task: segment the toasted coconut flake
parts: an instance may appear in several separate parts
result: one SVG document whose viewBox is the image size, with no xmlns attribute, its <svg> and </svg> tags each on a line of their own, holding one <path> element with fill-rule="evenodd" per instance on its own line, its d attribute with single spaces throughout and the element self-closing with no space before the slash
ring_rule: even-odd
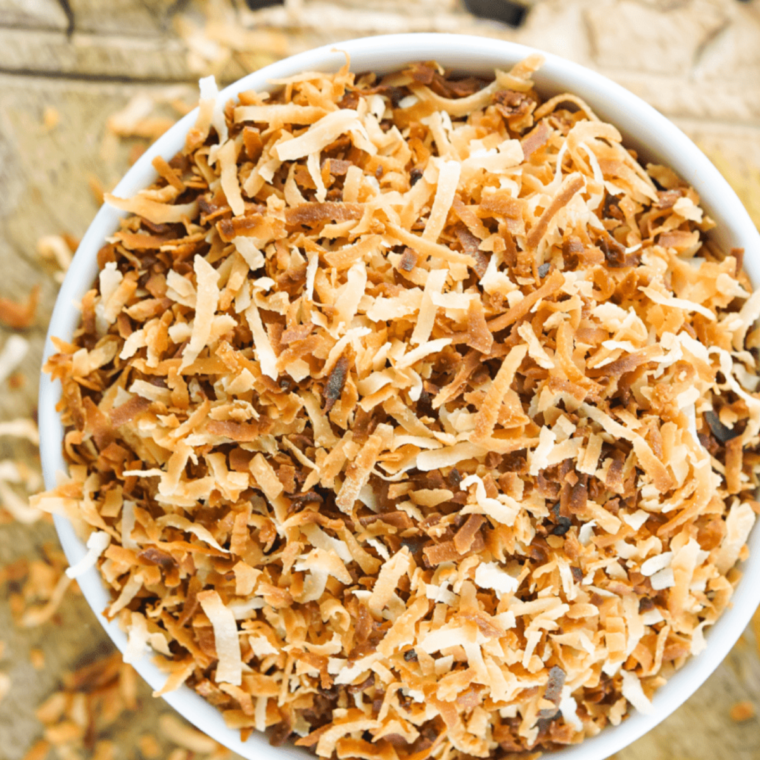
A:
<svg viewBox="0 0 760 760">
<path fill-rule="evenodd" d="M 466 460 L 483 456 L 486 450 L 482 447 L 472 443 L 462 442 L 450 447 L 445 447 L 437 450 L 421 452 L 418 456 L 416 461 L 418 469 L 422 471 L 430 471 L 442 468 L 455 466 L 459 463 Z"/>
<path fill-rule="evenodd" d="M 166 224 L 179 223 L 186 219 L 192 219 L 197 215 L 198 205 L 196 201 L 184 204 L 169 204 L 156 201 L 139 194 L 129 199 L 118 198 L 110 193 L 104 193 L 104 201 L 115 208 L 140 216 L 153 224 Z"/>
<path fill-rule="evenodd" d="M 269 337 L 264 328 L 258 308 L 253 301 L 246 311 L 245 314 L 249 327 L 252 333 L 262 372 L 268 377 L 276 380 L 278 376 L 277 358 L 272 348 Z"/>
<path fill-rule="evenodd" d="M 138 545 L 131 536 L 136 524 L 135 503 L 129 500 L 123 500 L 122 505 L 121 536 L 121 542 L 123 547 L 127 549 L 139 549 Z"/>
<path fill-rule="evenodd" d="M 446 246 L 439 244 L 418 236 L 394 224 L 388 224 L 388 230 L 402 243 L 408 246 L 414 251 L 422 256 L 429 257 L 453 264 L 475 265 L 474 260 L 469 256 L 452 250 Z"/>
<path fill-rule="evenodd" d="M 199 111 L 194 126 L 190 129 L 186 138 L 186 153 L 195 150 L 205 142 L 208 136 L 214 114 L 218 92 L 214 76 L 199 79 L 200 98 Z"/>
<path fill-rule="evenodd" d="M 530 231 L 527 237 L 528 246 L 535 249 L 539 244 L 546 233 L 550 223 L 559 211 L 569 203 L 573 196 L 585 186 L 585 182 L 582 176 L 578 174 L 572 174 L 565 178 L 557 194 L 541 216 L 537 223 Z"/>
<path fill-rule="evenodd" d="M 643 691 L 639 678 L 633 673 L 626 670 L 621 671 L 623 696 L 640 712 L 644 714 L 648 714 L 652 712 L 653 708 L 651 701 L 646 696 Z"/>
<path fill-rule="evenodd" d="M 466 515 L 472 512 L 486 514 L 496 522 L 509 526 L 513 526 L 520 510 L 520 504 L 505 493 L 498 498 L 488 497 L 483 479 L 476 475 L 470 475 L 462 480 L 461 485 L 463 489 L 468 488 L 472 485 L 476 485 L 475 494 L 476 506 L 465 507 L 462 511 Z"/>
<path fill-rule="evenodd" d="M 256 483 L 268 499 L 272 502 L 283 492 L 284 488 L 271 465 L 267 461 L 262 454 L 257 453 L 251 461 L 250 465 L 250 469 L 256 481 Z"/>
<path fill-rule="evenodd" d="M 230 140 L 220 147 L 217 154 L 221 169 L 221 187 L 235 216 L 242 216 L 245 212 L 245 204 L 242 197 L 237 170 L 237 162 L 238 146 L 236 141 Z"/>
<path fill-rule="evenodd" d="M 241 653 L 236 621 L 234 615 L 224 604 L 216 591 L 210 590 L 198 594 L 198 600 L 204 612 L 212 623 L 215 644 L 218 660 L 215 678 L 219 682 L 229 683 L 236 686 L 240 686 L 242 682 L 242 666 Z"/>
<path fill-rule="evenodd" d="M 172 663 L 173 668 L 171 673 L 164 685 L 161 689 L 154 691 L 152 696 L 159 697 L 176 690 L 185 683 L 195 670 L 197 663 L 191 658 L 184 662 L 181 661 Z"/>
<path fill-rule="evenodd" d="M 493 336 L 487 325 L 482 304 L 479 300 L 473 299 L 469 301 L 467 316 L 468 324 L 467 328 L 468 334 L 467 346 L 479 351 L 484 354 L 490 353 L 493 345 Z"/>
<path fill-rule="evenodd" d="M 162 735 L 177 745 L 198 754 L 207 754 L 215 752 L 219 746 L 215 741 L 201 732 L 183 722 L 175 715 L 171 713 L 165 713 L 159 717 L 159 726 Z"/>
<path fill-rule="evenodd" d="M 411 337 L 411 344 L 423 344 L 428 341 L 435 321 L 437 308 L 433 302 L 433 296 L 442 292 L 448 274 L 445 269 L 431 271 L 427 278 L 415 327 Z"/>
<path fill-rule="evenodd" d="M 73 251 L 65 239 L 59 235 L 47 235 L 38 239 L 36 249 L 39 256 L 44 259 L 54 261 L 58 267 L 63 272 L 67 272 L 73 257 Z"/>
<path fill-rule="evenodd" d="M 555 271 L 549 277 L 540 287 L 523 298 L 502 315 L 494 318 L 488 322 L 489 329 L 494 333 L 505 329 L 524 317 L 539 301 L 552 295 L 565 285 L 565 279 L 562 273 Z"/>
<path fill-rule="evenodd" d="M 528 355 L 541 367 L 545 369 L 553 369 L 555 365 L 553 361 L 541 344 L 530 324 L 526 322 L 522 324 L 518 327 L 518 334 L 525 340 L 528 345 Z"/>
<path fill-rule="evenodd" d="M 5 343 L 0 353 L 0 382 L 5 381 L 14 372 L 24 359 L 29 349 L 29 342 L 24 338 L 18 335 L 11 335 Z"/>
<path fill-rule="evenodd" d="M 196 256 L 194 262 L 194 268 L 197 280 L 197 289 L 196 312 L 190 341 L 183 355 L 180 371 L 193 363 L 208 343 L 211 334 L 212 322 L 219 302 L 218 273 L 202 256 Z"/>
<path fill-rule="evenodd" d="M 442 339 L 433 340 L 423 343 L 400 358 L 396 365 L 396 369 L 404 369 L 412 366 L 429 355 L 437 353 L 443 348 L 451 344 L 451 340 L 447 338 L 440 338 Z"/>
<path fill-rule="evenodd" d="M 18 438 L 23 438 L 35 445 L 39 445 L 39 433 L 38 428 L 34 420 L 27 418 L 16 419 L 0 422 L 0 437 L 6 436 Z"/>
<path fill-rule="evenodd" d="M 519 585 L 518 580 L 499 567 L 498 563 L 492 562 L 478 564 L 475 575 L 475 582 L 480 588 L 487 589 L 493 589 L 499 598 L 505 595 L 513 594 L 517 590 Z"/>
<path fill-rule="evenodd" d="M 301 106 L 291 103 L 289 104 L 277 105 L 241 106 L 234 109 L 234 118 L 236 122 L 247 122 L 266 123 L 275 126 L 286 124 L 312 125 L 327 114 L 323 108 L 311 106 Z"/>
<path fill-rule="evenodd" d="M 368 439 L 348 471 L 345 479 L 336 499 L 336 504 L 343 512 L 350 513 L 362 489 L 367 482 L 370 474 L 381 452 L 389 446 L 392 440 L 393 430 L 389 425 L 381 424 Z"/>
<path fill-rule="evenodd" d="M 410 87 L 411 91 L 420 101 L 432 104 L 435 108 L 452 116 L 461 117 L 481 108 L 488 104 L 497 88 L 497 81 L 469 96 L 455 99 L 443 97 L 425 87 Z"/>
<path fill-rule="evenodd" d="M 58 611 L 64 599 L 66 591 L 69 587 L 71 580 L 64 572 L 57 581 L 52 589 L 46 603 L 40 606 L 31 606 L 26 609 L 21 617 L 20 624 L 21 628 L 33 628 L 44 624 L 51 620 Z"/>
<path fill-rule="evenodd" d="M 14 520 L 22 524 L 30 525 L 38 521 L 42 515 L 43 505 L 38 503 L 34 496 L 31 503 L 27 503 L 26 499 L 22 498 L 8 483 L 22 482 L 21 469 L 12 462 L 6 461 L 0 464 L 0 503 L 10 514 Z M 4 469 L 2 465 L 8 465 Z"/>
<path fill-rule="evenodd" d="M 374 615 L 380 615 L 383 609 L 389 602 L 396 589 L 399 579 L 408 572 L 411 566 L 411 560 L 408 549 L 404 548 L 392 557 L 381 569 L 371 595 L 367 601 L 367 607 Z"/>
<path fill-rule="evenodd" d="M 651 286 L 639 288 L 652 302 L 678 309 L 697 312 L 711 321 L 715 321 L 715 314 L 709 309 L 688 300 L 664 295 Z"/>
<path fill-rule="evenodd" d="M 274 149 L 277 156 L 280 161 L 296 160 L 321 151 L 345 133 L 350 133 L 358 147 L 373 155 L 378 151 L 369 139 L 357 112 L 351 109 L 341 109 L 327 114 L 318 121 L 310 126 L 305 133 L 297 137 L 278 144 Z"/>
<path fill-rule="evenodd" d="M 0 673 L 0 703 L 7 696 L 11 689 L 12 682 L 9 676 L 5 673 Z"/>
<path fill-rule="evenodd" d="M 138 573 L 132 573 L 129 578 L 122 588 L 121 592 L 117 598 L 110 606 L 107 613 L 109 618 L 113 618 L 122 610 L 127 607 L 139 592 L 143 585 L 143 577 Z"/>
<path fill-rule="evenodd" d="M 520 365 L 527 353 L 529 347 L 521 345 L 513 348 L 504 360 L 500 369 L 487 393 L 480 411 L 476 419 L 475 431 L 472 437 L 472 442 L 476 443 L 491 436 L 497 420 L 501 403 L 511 384 Z"/>
<path fill-rule="evenodd" d="M 38 285 L 32 288 L 27 299 L 26 303 L 18 303 L 9 299 L 4 298 L 0 298 L 0 323 L 12 329 L 26 329 L 33 325 L 39 298 L 40 288 Z"/>
<path fill-rule="evenodd" d="M 731 719 L 735 722 L 744 722 L 750 720 L 756 716 L 756 709 L 752 702 L 748 701 L 744 701 L 736 703 L 732 706 L 729 714 Z"/>
<path fill-rule="evenodd" d="M 582 408 L 587 415 L 602 426 L 606 432 L 632 442 L 636 453 L 643 467 L 648 472 L 659 491 L 665 493 L 672 485 L 672 480 L 664 466 L 652 451 L 648 443 L 639 435 L 632 432 L 624 426 L 618 423 L 598 408 L 584 404 Z"/>
<path fill-rule="evenodd" d="M 438 184 L 432 208 L 423 233 L 423 238 L 436 243 L 444 227 L 455 196 L 460 175 L 461 167 L 460 163 L 455 161 L 444 161 L 439 165 Z"/>
<path fill-rule="evenodd" d="M 265 260 L 262 253 L 251 238 L 239 236 L 231 240 L 236 249 L 241 255 L 252 271 L 255 271 L 264 266 Z"/>
<path fill-rule="evenodd" d="M 88 550 L 84 557 L 65 571 L 68 578 L 73 579 L 79 577 L 95 565 L 98 559 L 110 544 L 111 536 L 107 533 L 103 531 L 94 531 L 89 537 L 86 545 Z"/>
<path fill-rule="evenodd" d="M 549 455 L 555 445 L 556 437 L 553 431 L 546 427 L 542 427 L 539 436 L 539 443 L 535 450 L 529 455 L 530 465 L 529 471 L 531 475 L 536 475 L 549 464 Z"/>
<path fill-rule="evenodd" d="M 358 309 L 361 299 L 365 292 L 367 281 L 367 273 L 365 263 L 359 262 L 351 267 L 347 274 L 347 280 L 346 284 L 340 292 L 338 296 L 338 304 L 336 310 L 339 324 L 350 325 Z"/>
<path fill-rule="evenodd" d="M 749 503 L 733 504 L 726 520 L 726 534 L 715 561 L 715 565 L 719 572 L 725 573 L 734 565 L 739 557 L 741 549 L 745 544 L 756 520 L 754 511 Z"/>
<path fill-rule="evenodd" d="M 190 533 L 219 551 L 228 554 L 228 550 L 223 548 L 212 535 L 208 529 L 198 523 L 194 523 L 187 519 L 179 515 L 174 515 L 168 514 L 158 518 L 156 522 L 160 525 L 179 529 Z"/>
</svg>

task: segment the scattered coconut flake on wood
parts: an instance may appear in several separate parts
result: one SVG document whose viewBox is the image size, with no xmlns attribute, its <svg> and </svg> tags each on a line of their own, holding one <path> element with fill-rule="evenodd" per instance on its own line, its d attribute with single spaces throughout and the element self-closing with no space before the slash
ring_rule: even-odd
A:
<svg viewBox="0 0 760 760">
<path fill-rule="evenodd" d="M 0 351 L 0 383 L 4 382 L 16 370 L 28 353 L 29 347 L 29 342 L 24 338 L 18 335 L 11 335 L 7 340 Z"/>
</svg>

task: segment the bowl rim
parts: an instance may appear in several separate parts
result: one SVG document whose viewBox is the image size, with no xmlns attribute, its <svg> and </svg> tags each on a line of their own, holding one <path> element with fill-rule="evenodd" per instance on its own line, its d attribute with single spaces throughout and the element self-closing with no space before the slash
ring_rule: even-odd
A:
<svg viewBox="0 0 760 760">
<path fill-rule="evenodd" d="M 335 71 L 345 62 L 344 51 L 351 56 L 353 70 L 387 72 L 413 60 L 437 60 L 446 66 L 472 73 L 491 71 L 497 66 L 510 66 L 534 52 L 543 55 L 546 62 L 534 77 L 538 90 L 546 94 L 567 91 L 583 97 L 595 111 L 620 128 L 626 143 L 655 160 L 663 160 L 699 191 L 706 209 L 720 224 L 712 238 L 725 249 L 742 246 L 748 252 L 744 265 L 754 287 L 760 287 L 760 237 L 743 205 L 720 173 L 690 139 L 668 119 L 637 96 L 597 72 L 564 58 L 516 43 L 471 35 L 415 33 L 365 37 L 323 46 L 291 56 L 252 73 L 223 89 L 219 95 L 226 100 L 248 89 L 274 89 L 267 82 L 309 70 Z M 739 582 L 729 607 L 707 633 L 707 649 L 692 658 L 655 694 L 650 715 L 635 711 L 617 727 L 610 726 L 581 743 L 551 752 L 552 758 L 567 760 L 602 760 L 624 748 L 663 721 L 698 689 L 726 656 L 750 620 L 760 601 L 760 583 Z M 51 337 L 70 339 L 79 321 L 78 301 L 94 280 L 97 272 L 97 253 L 105 238 L 115 231 L 124 213 L 106 205 L 101 207 L 83 237 L 57 297 L 45 343 L 43 365 L 55 351 Z M 306 751 L 289 746 L 272 748 L 258 731 L 243 743 L 237 730 L 227 729 L 220 712 L 186 686 L 162 697 L 194 726 L 249 760 L 307 757 Z M 39 400 L 40 451 L 46 489 L 56 486 L 56 473 L 67 469 L 62 453 L 63 429 L 55 406 L 60 397 L 60 385 L 41 373 Z M 126 173 L 113 192 L 124 198 L 149 185 L 157 175 L 150 162 L 158 155 L 168 159 L 181 150 L 186 133 L 196 119 L 197 107 L 161 136 Z M 87 601 L 115 645 L 124 653 L 127 640 L 116 620 L 109 622 L 100 613 L 110 601 L 97 569 L 93 567 L 77 579 Z M 73 565 L 87 553 L 70 520 L 56 514 L 54 523 L 67 559 Z M 760 578 L 760 529 L 755 526 L 749 540 L 750 558 L 741 565 L 745 576 Z M 161 689 L 166 677 L 147 655 L 133 666 L 154 690 Z"/>
</svg>

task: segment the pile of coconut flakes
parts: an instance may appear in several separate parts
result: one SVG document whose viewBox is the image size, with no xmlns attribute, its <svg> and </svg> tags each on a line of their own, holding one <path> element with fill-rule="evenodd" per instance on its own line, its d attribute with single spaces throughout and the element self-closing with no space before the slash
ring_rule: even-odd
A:
<svg viewBox="0 0 760 760">
<path fill-rule="evenodd" d="M 632 707 L 647 712 L 653 692 L 705 644 L 705 631 L 728 605 L 755 518 L 760 412 L 757 369 L 759 299 L 741 269 L 743 251 L 720 252 L 704 235 L 712 226 L 695 192 L 664 166 L 642 166 L 614 129 L 571 93 L 541 101 L 530 78 L 541 61 L 533 56 L 491 80 L 453 78 L 433 63 L 415 64 L 389 76 L 307 73 L 274 83 L 276 94 L 248 92 L 225 104 L 211 79 L 201 81 L 201 107 L 183 152 L 169 161 L 156 159 L 157 182 L 131 199 L 105 198 L 129 214 L 99 253 L 100 278 L 81 301 L 82 320 L 71 344 L 60 340 L 46 368 L 61 384 L 68 474 L 35 505 L 75 520 L 87 538 L 88 555 L 69 572 L 74 577 L 96 564 L 113 597 L 105 617 L 119 619 L 129 635 L 128 663 L 151 651 L 169 677 L 162 694 L 185 683 L 222 710 L 227 724 L 243 733 L 269 729 L 273 744 L 292 738 L 323 757 L 442 760 L 544 750 L 579 741 L 623 720 Z"/>
</svg>

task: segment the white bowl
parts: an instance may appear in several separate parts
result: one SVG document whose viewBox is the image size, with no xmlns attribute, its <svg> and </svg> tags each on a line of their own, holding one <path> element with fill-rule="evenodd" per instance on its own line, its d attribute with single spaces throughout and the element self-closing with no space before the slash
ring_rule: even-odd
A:
<svg viewBox="0 0 760 760">
<path fill-rule="evenodd" d="M 735 193 L 703 153 L 671 122 L 639 98 L 596 72 L 551 54 L 535 77 L 536 88 L 544 97 L 567 91 L 584 98 L 601 117 L 619 127 L 628 147 L 635 148 L 644 158 L 667 164 L 699 192 L 705 209 L 719 223 L 712 238 L 723 248 L 742 247 L 746 250 L 745 267 L 754 287 L 760 286 L 760 236 Z M 226 88 L 221 94 L 226 100 L 247 89 L 268 90 L 268 80 L 290 76 L 305 70 L 336 71 L 346 62 L 342 51 L 350 53 L 352 70 L 385 73 L 417 60 L 435 60 L 460 72 L 489 75 L 495 67 L 508 68 L 536 50 L 517 44 L 472 36 L 437 34 L 410 34 L 371 37 L 318 48 L 283 60 L 251 74 Z M 602 760 L 626 747 L 662 721 L 698 689 L 733 647 L 760 602 L 760 584 L 750 578 L 760 578 L 760 530 L 755 528 L 750 539 L 751 557 L 742 567 L 746 577 L 738 586 L 731 606 L 707 634 L 708 648 L 690 661 L 653 697 L 654 711 L 648 715 L 635 713 L 618 727 L 609 727 L 595 737 L 551 754 L 558 760 Z M 56 302 L 46 344 L 45 359 L 55 352 L 50 337 L 70 340 L 81 316 L 75 305 L 92 285 L 97 273 L 97 253 L 106 238 L 117 229 L 122 212 L 103 205 L 82 240 Z M 186 686 L 164 697 L 179 713 L 205 733 L 250 760 L 280 760 L 286 756 L 303 758 L 311 754 L 292 747 L 271 748 L 264 736 L 255 732 L 244 744 L 237 731 L 226 728 L 220 712 Z M 62 454 L 63 427 L 55 408 L 61 389 L 43 373 L 40 386 L 39 413 L 42 464 L 47 489 L 55 486 L 56 472 L 67 469 Z M 126 198 L 152 183 L 157 176 L 150 162 L 158 155 L 168 160 L 183 148 L 186 133 L 197 117 L 194 110 L 163 135 L 130 169 L 113 193 Z M 111 601 L 96 569 L 92 569 L 78 579 L 82 592 L 115 644 L 124 651 L 127 639 L 116 622 L 107 622 L 101 613 Z M 72 565 L 87 552 L 68 520 L 56 516 L 55 523 L 64 550 Z M 135 668 L 155 690 L 162 686 L 166 678 L 146 656 Z"/>
</svg>

